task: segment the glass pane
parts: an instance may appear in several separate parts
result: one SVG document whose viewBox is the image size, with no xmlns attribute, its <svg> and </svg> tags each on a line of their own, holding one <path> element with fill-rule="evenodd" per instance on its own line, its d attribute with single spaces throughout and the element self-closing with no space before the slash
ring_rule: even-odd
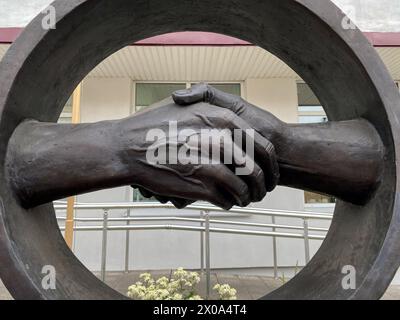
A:
<svg viewBox="0 0 400 320">
<path fill-rule="evenodd" d="M 227 93 L 232 94 L 239 96 L 241 96 L 241 85 L 237 83 L 229 84 L 224 84 L 218 83 L 216 84 L 210 83 L 213 87 Z M 192 85 L 194 85 L 193 83 Z"/>
<path fill-rule="evenodd" d="M 299 123 L 320 123 L 327 122 L 328 120 L 326 116 L 321 116 L 318 115 L 314 116 L 299 116 Z"/>
<path fill-rule="evenodd" d="M 168 83 L 162 84 L 163 83 L 156 84 L 152 84 L 140 83 L 136 85 L 136 106 L 144 107 L 149 106 L 166 98 L 172 95 L 173 92 L 177 90 L 181 90 L 186 88 L 186 84 L 183 83 L 179 84 Z"/>
<path fill-rule="evenodd" d="M 297 86 L 298 96 L 298 100 L 299 106 L 321 106 L 321 103 L 308 85 L 304 83 L 298 83 Z"/>
<path fill-rule="evenodd" d="M 72 95 L 68 100 L 59 118 L 58 123 L 71 123 L 72 121 Z"/>
<path fill-rule="evenodd" d="M 154 197 L 148 198 L 143 197 L 139 190 L 135 189 L 133 191 L 133 202 L 152 202 L 157 201 Z"/>
<path fill-rule="evenodd" d="M 212 84 L 212 86 L 224 92 L 232 94 L 239 96 L 241 96 L 241 88 L 240 84 Z"/>
</svg>

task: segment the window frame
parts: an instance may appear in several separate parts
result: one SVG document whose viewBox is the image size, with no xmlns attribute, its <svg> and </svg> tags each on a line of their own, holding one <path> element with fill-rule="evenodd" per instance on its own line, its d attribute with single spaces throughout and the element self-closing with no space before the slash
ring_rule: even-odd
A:
<svg viewBox="0 0 400 320">
<path fill-rule="evenodd" d="M 135 114 L 133 113 L 137 112 L 137 107 L 142 107 L 140 106 L 136 106 L 136 85 L 139 84 L 184 84 L 186 85 L 186 89 L 189 89 L 193 83 L 200 82 L 198 81 L 173 81 L 167 80 L 153 81 L 140 81 L 132 80 L 131 83 L 131 101 L 130 114 Z M 245 82 L 243 81 L 208 81 L 206 82 L 212 85 L 213 84 L 233 84 L 240 85 L 240 87 L 241 97 L 244 98 L 245 86 Z"/>
</svg>

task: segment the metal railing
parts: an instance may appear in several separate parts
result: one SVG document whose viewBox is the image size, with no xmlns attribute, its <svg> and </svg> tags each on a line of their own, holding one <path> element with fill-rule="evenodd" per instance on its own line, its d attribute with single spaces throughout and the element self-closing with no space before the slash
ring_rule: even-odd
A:
<svg viewBox="0 0 400 320">
<path fill-rule="evenodd" d="M 234 207 L 228 213 L 246 217 L 254 215 L 270 217 L 273 223 L 263 223 L 247 222 L 218 219 L 211 219 L 210 212 L 227 212 L 215 206 L 194 204 L 185 209 L 199 212 L 199 218 L 168 216 L 132 216 L 132 210 L 139 209 L 176 209 L 172 204 L 146 203 L 76 203 L 74 209 L 79 210 L 103 210 L 103 218 L 75 218 L 74 222 L 90 223 L 99 222 L 99 225 L 89 226 L 74 226 L 74 232 L 102 231 L 101 260 L 101 279 L 105 281 L 107 261 L 108 231 L 126 231 L 125 256 L 125 271 L 129 272 L 130 248 L 130 232 L 137 230 L 174 230 L 200 232 L 200 271 L 206 275 L 206 290 L 208 298 L 211 290 L 211 263 L 210 258 L 211 252 L 210 233 L 218 233 L 272 237 L 273 243 L 273 263 L 274 277 L 278 278 L 278 269 L 277 238 L 303 239 L 305 260 L 307 264 L 310 260 L 310 240 L 323 240 L 326 235 L 313 234 L 309 232 L 327 233 L 328 228 L 314 227 L 309 226 L 309 220 L 323 220 L 330 221 L 334 215 L 325 213 L 316 213 L 297 211 L 277 210 L 254 208 L 242 208 Z M 301 219 L 303 222 L 301 226 L 297 225 L 277 224 L 275 218 L 288 218 Z M 127 210 L 127 216 L 115 218 L 108 217 L 111 210 Z M 65 202 L 54 202 L 55 211 L 65 210 L 67 206 Z M 174 222 L 181 222 L 194 223 L 199 225 L 186 225 L 170 224 Z M 267 228 L 271 231 L 252 230 L 248 227 Z M 277 229 L 296 230 L 301 232 L 279 232 Z M 211 225 L 234 226 L 242 228 L 236 228 L 216 227 Z M 134 222 L 151 222 L 156 224 L 131 224 Z M 63 216 L 56 216 L 59 221 L 66 220 Z M 111 222 L 121 222 L 121 225 L 110 225 Z M 170 223 L 156 223 L 166 221 Z M 60 230 L 66 230 L 62 226 Z"/>
</svg>

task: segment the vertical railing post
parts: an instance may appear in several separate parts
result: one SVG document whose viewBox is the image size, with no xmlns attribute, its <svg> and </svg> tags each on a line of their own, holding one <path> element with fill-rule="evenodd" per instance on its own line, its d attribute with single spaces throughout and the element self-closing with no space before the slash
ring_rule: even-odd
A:
<svg viewBox="0 0 400 320">
<path fill-rule="evenodd" d="M 309 234 L 309 228 L 308 219 L 306 218 L 303 219 L 304 236 L 305 254 L 305 260 L 306 264 L 308 264 L 310 260 L 310 251 Z"/>
<path fill-rule="evenodd" d="M 101 280 L 104 282 L 106 278 L 106 273 L 107 253 L 107 248 L 108 218 L 108 210 L 106 209 L 102 209 L 104 210 L 103 217 L 103 223 L 102 238 L 101 257 Z"/>
<path fill-rule="evenodd" d="M 276 236 L 273 236 L 273 259 L 274 277 L 276 279 L 278 279 L 278 270 L 277 253 L 277 243 Z M 272 216 L 272 224 L 275 225 L 276 223 L 275 216 Z M 273 226 L 272 230 L 275 234 L 276 231 L 276 228 L 274 227 Z"/>
<path fill-rule="evenodd" d="M 206 279 L 206 298 L 208 299 L 210 298 L 211 288 L 211 277 L 210 256 L 210 221 L 209 212 L 205 210 L 205 249 Z"/>
<path fill-rule="evenodd" d="M 200 231 L 200 266 L 201 274 L 204 274 L 204 231 Z M 204 212 L 202 211 L 200 211 L 200 219 L 202 220 L 200 223 L 201 228 L 203 229 L 204 227 Z"/>
<path fill-rule="evenodd" d="M 125 254 L 125 273 L 127 273 L 129 272 L 129 268 L 130 250 L 130 230 L 126 230 L 126 235 Z M 130 225 L 130 221 L 129 219 L 131 215 L 131 209 L 128 209 L 127 214 L 127 219 L 126 225 L 128 226 Z"/>
</svg>

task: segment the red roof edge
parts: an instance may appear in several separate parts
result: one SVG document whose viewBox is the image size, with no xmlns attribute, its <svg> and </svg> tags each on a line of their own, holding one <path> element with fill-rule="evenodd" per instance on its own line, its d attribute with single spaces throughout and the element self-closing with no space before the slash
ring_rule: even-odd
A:
<svg viewBox="0 0 400 320">
<path fill-rule="evenodd" d="M 181 45 L 198 46 L 249 46 L 253 44 L 233 37 L 214 33 L 204 32 L 177 32 L 157 36 L 136 42 L 132 45 L 149 46 L 177 46 Z M 400 32 L 365 32 L 364 34 L 375 47 L 400 47 Z M 0 28 L 0 43 L 5 44 L 9 44 L 15 41 L 16 39 L 23 30 L 23 28 Z"/>
<path fill-rule="evenodd" d="M 15 41 L 16 39 L 20 34 L 22 32 L 23 28 L 0 28 L 0 43 L 5 44 L 9 44 Z"/>
<path fill-rule="evenodd" d="M 400 47 L 400 32 L 365 32 L 364 34 L 375 47 Z"/>
</svg>

